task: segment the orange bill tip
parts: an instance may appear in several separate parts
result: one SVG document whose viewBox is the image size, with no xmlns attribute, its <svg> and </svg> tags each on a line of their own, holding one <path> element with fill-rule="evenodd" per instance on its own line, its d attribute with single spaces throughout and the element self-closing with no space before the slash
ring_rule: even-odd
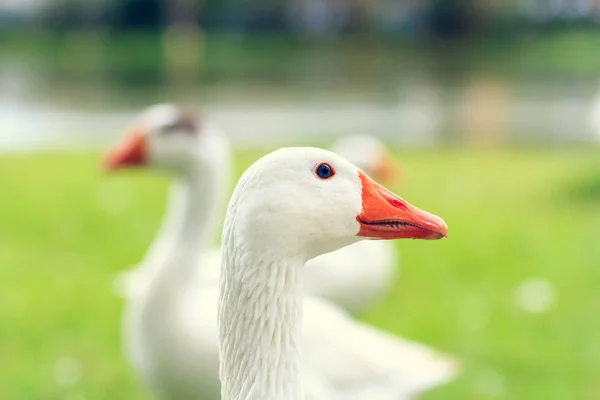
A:
<svg viewBox="0 0 600 400">
<path fill-rule="evenodd" d="M 359 170 L 359 176 L 362 183 L 362 202 L 363 208 L 362 213 L 356 218 L 360 225 L 358 236 L 376 239 L 399 239 L 406 238 L 430 240 L 442 239 L 448 236 L 448 229 L 446 223 L 439 217 L 418 208 L 412 205 L 375 182 L 363 172 Z"/>
</svg>

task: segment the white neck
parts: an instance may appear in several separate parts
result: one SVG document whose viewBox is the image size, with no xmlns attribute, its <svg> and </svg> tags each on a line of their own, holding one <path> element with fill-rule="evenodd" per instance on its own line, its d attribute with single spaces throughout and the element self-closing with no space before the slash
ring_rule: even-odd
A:
<svg viewBox="0 0 600 400">
<path fill-rule="evenodd" d="M 172 211 L 170 216 L 172 225 L 171 238 L 175 244 L 169 257 L 168 261 L 173 261 L 174 257 L 189 260 L 198 260 L 201 248 L 214 232 L 214 223 L 210 223 L 218 208 L 216 201 L 218 194 L 215 188 L 214 176 L 210 173 L 204 172 L 195 172 L 187 176 L 179 177 L 172 187 L 169 207 Z"/>
<path fill-rule="evenodd" d="M 228 234 L 225 229 L 223 239 L 222 271 L 219 304 L 219 347 L 221 360 L 220 373 L 223 400 L 255 399 L 266 400 L 296 400 L 304 398 L 299 372 L 300 368 L 300 352 L 299 345 L 302 316 L 303 293 L 302 272 L 304 261 L 302 257 L 286 258 L 264 251 L 253 253 L 247 251 L 241 243 L 236 244 L 233 237 Z"/>
<path fill-rule="evenodd" d="M 228 181 L 229 168 L 219 168 L 213 171 L 210 165 L 200 165 L 180 176 L 172 186 L 168 204 L 167 212 L 159 233 L 145 261 L 152 270 L 152 280 L 145 294 L 144 302 L 154 299 L 161 304 L 172 298 L 181 298 L 181 292 L 187 290 L 194 290 L 198 281 L 197 277 L 199 264 L 203 249 L 214 233 L 220 212 L 219 207 L 222 203 L 225 190 L 224 186 Z"/>
<path fill-rule="evenodd" d="M 153 248 L 153 258 L 151 262 L 155 265 L 156 270 L 150 287 L 151 291 L 162 291 L 161 288 L 169 292 L 174 292 L 169 288 L 187 286 L 195 281 L 199 259 L 203 249 L 215 228 L 208 223 L 212 215 L 216 214 L 215 196 L 212 189 L 211 178 L 209 174 L 198 175 L 180 178 L 173 184 L 169 201 L 169 210 L 162 227 L 159 241 Z"/>
</svg>

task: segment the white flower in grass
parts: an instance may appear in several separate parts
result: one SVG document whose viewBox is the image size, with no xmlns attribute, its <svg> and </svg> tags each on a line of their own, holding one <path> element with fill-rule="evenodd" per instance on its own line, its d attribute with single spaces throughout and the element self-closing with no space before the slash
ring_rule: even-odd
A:
<svg viewBox="0 0 600 400">
<path fill-rule="evenodd" d="M 478 373 L 475 378 L 473 390 L 474 394 L 488 398 L 505 398 L 507 389 L 504 377 L 496 371 L 492 370 L 483 370 Z"/>
<path fill-rule="evenodd" d="M 556 300 L 555 290 L 552 284 L 542 278 L 528 278 L 516 286 L 514 295 L 517 306 L 526 311 L 532 313 L 540 313 L 548 311 L 554 304 Z"/>
<path fill-rule="evenodd" d="M 63 387 L 73 387 L 80 383 L 83 378 L 83 367 L 81 363 L 78 359 L 70 357 L 62 357 L 57 359 L 54 366 L 55 381 L 58 386 Z"/>
</svg>

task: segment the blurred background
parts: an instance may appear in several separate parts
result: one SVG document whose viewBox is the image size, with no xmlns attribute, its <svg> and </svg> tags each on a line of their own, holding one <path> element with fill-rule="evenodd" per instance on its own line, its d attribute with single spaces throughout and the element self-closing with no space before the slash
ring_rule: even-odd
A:
<svg viewBox="0 0 600 400">
<path fill-rule="evenodd" d="M 164 100 L 197 108 L 223 128 L 236 144 L 238 174 L 263 153 L 283 144 L 328 145 L 339 136 L 363 132 L 381 137 L 390 145 L 404 169 L 405 179 L 393 189 L 414 204 L 444 217 L 450 228 L 450 239 L 439 243 L 400 242 L 402 269 L 393 291 L 361 318 L 385 330 L 426 343 L 462 358 L 465 370 L 460 379 L 427 395 L 425 399 L 600 399 L 600 246 L 596 245 L 600 214 L 600 161 L 595 143 L 600 137 L 600 0 L 591 0 L 125 0 L 1 0 L 0 5 L 0 383 L 0 399 L 148 399 L 123 357 L 120 340 L 120 321 L 123 302 L 111 293 L 113 274 L 141 260 L 156 231 L 164 209 L 167 178 L 133 173 L 107 178 L 99 168 L 100 152 L 118 138 L 142 107 Z"/>
</svg>

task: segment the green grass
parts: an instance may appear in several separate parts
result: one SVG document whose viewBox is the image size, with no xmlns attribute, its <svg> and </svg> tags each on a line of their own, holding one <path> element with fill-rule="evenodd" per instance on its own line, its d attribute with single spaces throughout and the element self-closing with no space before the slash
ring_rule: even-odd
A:
<svg viewBox="0 0 600 400">
<path fill-rule="evenodd" d="M 416 151 L 399 153 L 408 178 L 396 190 L 412 203 L 444 217 L 450 228 L 449 240 L 434 242 L 402 241 L 397 244 L 402 256 L 402 271 L 393 291 L 362 318 L 377 326 L 455 354 L 464 360 L 464 373 L 459 380 L 427 395 L 426 399 L 523 399 L 530 400 L 597 399 L 600 395 L 600 248 L 596 234 L 600 225 L 600 201 L 580 187 L 600 180 L 600 163 L 597 151 L 574 150 Z M 120 336 L 121 301 L 111 294 L 114 273 L 141 259 L 160 222 L 168 180 L 139 173 L 105 176 L 98 170 L 96 155 L 48 154 L 0 158 L 0 391 L 1 399 L 146 399 L 121 353 Z M 529 313 L 517 305 L 514 294 L 516 285 L 533 276 L 548 280 L 556 291 L 555 304 L 544 313 Z M 55 379 L 56 361 L 66 357 L 80 360 L 83 378 L 73 386 L 59 386 Z M 238 173 L 260 154 L 246 153 L 238 155 Z"/>
</svg>

